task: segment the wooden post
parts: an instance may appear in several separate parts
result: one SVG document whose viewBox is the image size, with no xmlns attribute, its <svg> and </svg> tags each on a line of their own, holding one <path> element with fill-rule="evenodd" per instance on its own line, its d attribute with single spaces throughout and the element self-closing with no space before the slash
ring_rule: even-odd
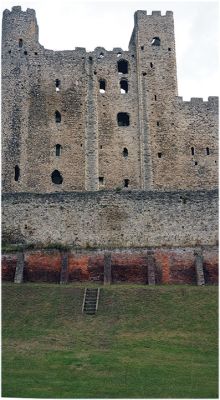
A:
<svg viewBox="0 0 220 400">
<path fill-rule="evenodd" d="M 108 252 L 104 254 L 104 285 L 110 285 L 112 281 L 111 270 L 111 254 L 112 253 Z"/>
<path fill-rule="evenodd" d="M 203 260 L 202 251 L 203 250 L 199 249 L 194 252 L 195 258 L 195 265 L 197 280 L 197 285 L 200 286 L 205 285 L 204 273 L 203 266 Z"/>
</svg>

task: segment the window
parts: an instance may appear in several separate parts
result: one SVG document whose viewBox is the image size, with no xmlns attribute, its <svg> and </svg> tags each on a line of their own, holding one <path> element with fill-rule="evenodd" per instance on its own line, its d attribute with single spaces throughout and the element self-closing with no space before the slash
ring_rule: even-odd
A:
<svg viewBox="0 0 220 400">
<path fill-rule="evenodd" d="M 61 150 L 62 146 L 60 144 L 56 144 L 55 148 L 56 152 L 56 156 L 60 156 L 61 154 Z"/>
<path fill-rule="evenodd" d="M 168 51 L 171 51 L 171 48 L 168 48 Z"/>
<path fill-rule="evenodd" d="M 191 155 L 194 155 L 195 154 L 195 150 L 194 147 L 191 147 Z"/>
<path fill-rule="evenodd" d="M 99 89 L 100 93 L 103 93 L 101 94 L 105 93 L 106 88 L 106 84 L 105 80 L 100 80 L 99 83 Z"/>
<path fill-rule="evenodd" d="M 160 126 L 160 122 L 158 120 L 157 122 L 157 126 Z"/>
<path fill-rule="evenodd" d="M 129 114 L 127 113 L 121 112 L 117 114 L 117 118 L 118 126 L 128 126 L 130 125 Z"/>
<path fill-rule="evenodd" d="M 19 180 L 20 176 L 20 169 L 18 165 L 15 166 L 15 171 L 14 180 L 17 182 Z"/>
<path fill-rule="evenodd" d="M 55 81 L 56 92 L 59 92 L 60 90 L 60 81 L 61 80 L 57 79 Z"/>
<path fill-rule="evenodd" d="M 158 158 L 161 158 L 162 157 L 162 153 L 160 151 L 158 154 Z"/>
<path fill-rule="evenodd" d="M 104 177 L 99 177 L 99 183 L 100 185 L 104 185 Z"/>
<path fill-rule="evenodd" d="M 55 114 L 55 121 L 56 123 L 60 123 L 61 121 L 61 115 L 59 111 L 56 111 Z"/>
<path fill-rule="evenodd" d="M 129 179 L 125 179 L 124 182 L 124 187 L 128 187 L 129 185 L 129 181 L 130 183 Z"/>
<path fill-rule="evenodd" d="M 206 155 L 209 155 L 210 153 L 209 147 L 207 147 L 206 150 Z"/>
<path fill-rule="evenodd" d="M 141 46 L 141 50 L 143 51 L 144 50 L 144 46 Z"/>
<path fill-rule="evenodd" d="M 27 55 L 27 51 L 24 51 L 24 55 Z"/>
<path fill-rule="evenodd" d="M 128 150 L 129 149 L 125 148 L 123 149 L 123 153 L 122 153 L 125 159 L 126 158 L 128 157 Z"/>
<path fill-rule="evenodd" d="M 128 81 L 124 79 L 123 78 L 120 82 L 121 95 L 122 94 L 124 94 L 128 92 Z"/>
<path fill-rule="evenodd" d="M 104 58 L 104 54 L 105 53 L 101 52 L 98 58 Z"/>
<path fill-rule="evenodd" d="M 150 62 L 150 67 L 153 68 L 153 64 L 154 63 Z"/>
<path fill-rule="evenodd" d="M 52 182 L 55 184 L 62 184 L 63 180 L 62 176 L 58 170 L 54 170 L 51 175 Z"/>
<path fill-rule="evenodd" d="M 19 39 L 19 48 L 22 48 L 23 44 L 23 39 Z"/>
<path fill-rule="evenodd" d="M 146 76 L 146 72 L 143 72 L 142 75 L 145 76 Z"/>
<path fill-rule="evenodd" d="M 125 60 L 121 60 L 117 62 L 118 66 L 118 72 L 123 74 L 127 74 L 128 72 L 128 62 Z"/>
<path fill-rule="evenodd" d="M 154 46 L 160 46 L 160 38 L 158 37 L 154 37 L 152 40 L 151 45 Z"/>
<path fill-rule="evenodd" d="M 117 53 L 117 57 L 119 57 L 123 54 L 120 52 L 119 52 Z"/>
<path fill-rule="evenodd" d="M 157 101 L 157 96 L 155 94 L 154 97 L 155 101 Z"/>
</svg>

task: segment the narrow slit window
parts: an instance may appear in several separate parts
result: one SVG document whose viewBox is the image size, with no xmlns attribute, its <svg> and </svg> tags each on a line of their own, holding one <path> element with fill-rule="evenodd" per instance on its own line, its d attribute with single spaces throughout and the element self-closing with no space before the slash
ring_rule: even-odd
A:
<svg viewBox="0 0 220 400">
<path fill-rule="evenodd" d="M 124 79 L 123 78 L 120 82 L 120 86 L 121 94 L 129 93 L 128 92 L 128 81 Z"/>
<path fill-rule="evenodd" d="M 206 147 L 206 155 L 210 155 L 210 151 L 209 147 Z"/>
<path fill-rule="evenodd" d="M 195 155 L 195 148 L 193 147 L 191 147 L 191 155 Z"/>
<path fill-rule="evenodd" d="M 99 92 L 103 94 L 104 92 L 105 94 L 106 88 L 106 84 L 105 80 L 100 80 L 99 83 Z"/>
<path fill-rule="evenodd" d="M 59 111 L 56 111 L 55 114 L 55 121 L 56 123 L 60 123 L 61 121 L 61 115 Z"/>
<path fill-rule="evenodd" d="M 104 177 L 99 177 L 99 183 L 100 185 L 104 185 Z"/>
<path fill-rule="evenodd" d="M 157 126 L 160 126 L 160 122 L 158 120 L 157 122 Z"/>
<path fill-rule="evenodd" d="M 128 62 L 125 60 L 121 60 L 117 62 L 118 66 L 118 72 L 123 74 L 127 74 L 128 72 Z"/>
<path fill-rule="evenodd" d="M 128 188 L 127 187 L 129 186 L 129 181 L 130 183 L 129 179 L 124 179 L 124 187 Z"/>
<path fill-rule="evenodd" d="M 22 48 L 23 44 L 23 39 L 19 39 L 19 48 Z"/>
<path fill-rule="evenodd" d="M 51 175 L 52 182 L 55 184 L 62 184 L 63 180 L 61 173 L 57 170 L 54 170 Z"/>
<path fill-rule="evenodd" d="M 160 46 L 160 38 L 158 37 L 154 37 L 152 40 L 151 45 L 154 46 Z"/>
<path fill-rule="evenodd" d="M 153 64 L 154 63 L 150 62 L 150 67 L 153 68 Z"/>
<path fill-rule="evenodd" d="M 118 126 L 129 126 L 130 124 L 129 114 L 127 113 L 121 112 L 117 114 L 117 118 Z"/>
<path fill-rule="evenodd" d="M 128 157 L 128 150 L 129 149 L 125 148 L 123 150 L 123 157 L 126 158 Z"/>
<path fill-rule="evenodd" d="M 144 46 L 141 46 L 141 50 L 143 51 L 144 50 Z"/>
<path fill-rule="evenodd" d="M 61 151 L 62 147 L 60 144 L 56 144 L 55 148 L 56 156 L 60 156 L 61 155 Z"/>
<path fill-rule="evenodd" d="M 157 95 L 154 95 L 154 98 L 156 102 L 157 100 Z"/>
<path fill-rule="evenodd" d="M 59 92 L 60 90 L 60 81 L 61 80 L 57 79 L 55 81 L 56 92 Z"/>
<path fill-rule="evenodd" d="M 18 165 L 15 166 L 15 170 L 14 173 L 15 171 L 14 179 L 16 182 L 19 181 L 20 175 L 20 169 Z"/>
<path fill-rule="evenodd" d="M 162 153 L 160 152 L 158 152 L 158 158 L 161 158 L 162 157 Z"/>
</svg>

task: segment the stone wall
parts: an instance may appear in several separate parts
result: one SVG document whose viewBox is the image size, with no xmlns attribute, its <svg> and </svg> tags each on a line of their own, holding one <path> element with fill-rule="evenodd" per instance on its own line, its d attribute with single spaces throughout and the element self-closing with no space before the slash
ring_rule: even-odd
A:
<svg viewBox="0 0 220 400">
<path fill-rule="evenodd" d="M 36 193 L 85 191 L 122 188 L 126 185 L 131 189 L 157 190 L 196 189 L 205 188 L 209 189 L 217 187 L 217 151 L 218 109 L 217 98 L 210 98 L 208 102 L 199 101 L 183 102 L 177 96 L 176 60 L 173 13 L 168 10 L 164 16 L 158 11 L 149 15 L 144 11 L 136 11 L 134 29 L 131 38 L 128 51 L 118 48 L 108 51 L 100 47 L 89 53 L 85 48 L 77 47 L 73 50 L 63 51 L 46 50 L 38 41 L 38 28 L 34 10 L 21 11 L 21 7 L 12 7 L 12 11 L 5 10 L 3 14 L 2 35 L 2 122 L 3 142 L 2 146 L 3 176 L 2 184 L 4 192 L 32 192 Z M 129 126 L 118 126 L 117 113 L 127 113 L 129 117 Z M 127 62 L 127 70 L 119 71 L 117 63 L 123 60 Z M 53 171 L 59 171 L 61 178 L 57 183 L 52 181 Z M 160 38 L 160 46 L 151 45 L 154 37 Z M 127 86 L 127 90 L 121 90 L 121 81 Z M 195 155 L 190 154 L 193 146 L 195 150 Z M 56 112 L 62 119 L 57 121 Z M 15 167 L 19 172 L 16 177 Z M 104 83 L 105 89 L 100 89 Z"/>
<path fill-rule="evenodd" d="M 115 250 L 111 252 L 111 283 L 126 283 L 150 284 L 149 277 L 150 260 L 154 260 L 152 273 L 153 272 L 155 284 L 198 284 L 197 279 L 195 259 L 195 248 L 154 248 L 156 249 L 130 250 Z M 104 262 L 105 250 L 99 250 L 67 251 L 65 253 L 57 250 L 43 250 L 31 251 L 26 250 L 24 253 L 24 262 L 23 281 L 40 282 L 44 281 L 49 282 L 60 283 L 62 271 L 62 260 L 65 254 L 67 258 L 66 282 L 83 282 L 87 281 L 103 283 L 104 277 Z M 218 251 L 216 247 L 209 246 L 202 249 L 203 259 L 204 284 L 218 284 Z M 18 258 L 18 254 L 14 253 L 2 254 L 2 279 L 6 281 L 14 281 L 16 266 Z"/>
<path fill-rule="evenodd" d="M 74 246 L 78 248 L 133 248 L 137 247 L 162 246 L 188 247 L 200 245 L 215 245 L 218 238 L 218 230 L 217 207 L 218 197 L 217 190 L 209 191 L 150 192 L 144 191 L 130 191 L 125 189 L 121 192 L 113 191 L 83 192 L 40 194 L 30 194 L 26 193 L 4 194 L 2 200 L 2 231 L 3 241 L 11 243 L 36 244 L 40 246 L 46 246 L 52 243 Z"/>
</svg>

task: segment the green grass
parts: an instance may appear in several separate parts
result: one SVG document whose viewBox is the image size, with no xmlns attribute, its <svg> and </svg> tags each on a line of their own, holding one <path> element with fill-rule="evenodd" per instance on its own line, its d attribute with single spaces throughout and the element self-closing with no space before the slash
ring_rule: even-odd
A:
<svg viewBox="0 0 220 400">
<path fill-rule="evenodd" d="M 99 311 L 95 317 L 82 315 L 81 310 L 84 289 L 83 285 L 72 285 L 62 286 L 50 284 L 2 284 L 2 397 L 61 398 L 218 398 L 217 385 L 218 372 L 217 347 L 217 287 L 169 286 L 151 287 L 147 286 L 117 285 L 106 287 L 101 290 Z"/>
</svg>

